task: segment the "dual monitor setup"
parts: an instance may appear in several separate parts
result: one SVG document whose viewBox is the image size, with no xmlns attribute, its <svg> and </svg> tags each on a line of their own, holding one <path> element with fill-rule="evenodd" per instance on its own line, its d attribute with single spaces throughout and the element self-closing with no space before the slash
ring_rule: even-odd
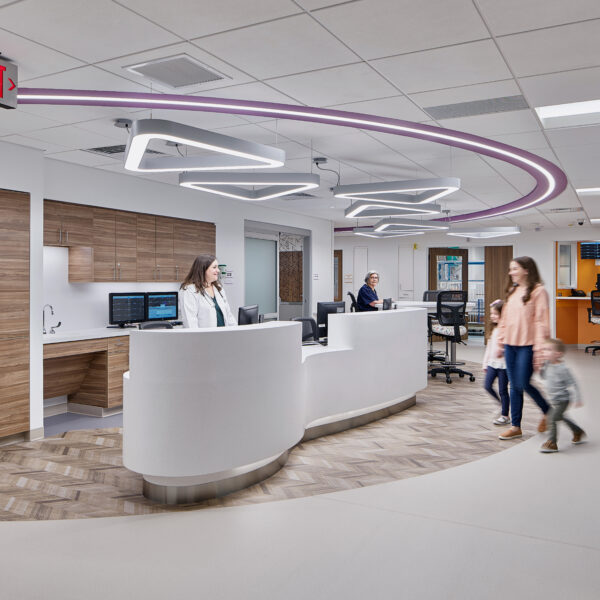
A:
<svg viewBox="0 0 600 600">
<path fill-rule="evenodd" d="M 123 327 L 149 321 L 176 321 L 178 317 L 178 292 L 143 292 L 121 293 L 109 293 L 109 325 Z M 262 315 L 259 316 L 258 305 L 239 307 L 238 316 L 238 325 L 244 325 L 262 322 Z"/>
</svg>

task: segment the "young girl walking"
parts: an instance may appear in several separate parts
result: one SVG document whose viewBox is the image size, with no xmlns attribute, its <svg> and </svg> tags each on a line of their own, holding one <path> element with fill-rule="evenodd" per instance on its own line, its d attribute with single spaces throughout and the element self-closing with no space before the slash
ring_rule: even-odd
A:
<svg viewBox="0 0 600 600">
<path fill-rule="evenodd" d="M 484 389 L 501 405 L 501 411 L 499 416 L 492 422 L 496 425 L 502 426 L 510 423 L 509 414 L 510 400 L 508 390 L 508 379 L 504 357 L 500 358 L 497 357 L 498 349 L 498 332 L 497 325 L 501 317 L 502 309 L 504 304 L 502 300 L 498 299 L 490 305 L 490 318 L 492 326 L 492 332 L 487 344 L 483 360 L 483 369 L 485 373 Z M 494 390 L 493 383 L 498 378 L 498 393 Z"/>
</svg>

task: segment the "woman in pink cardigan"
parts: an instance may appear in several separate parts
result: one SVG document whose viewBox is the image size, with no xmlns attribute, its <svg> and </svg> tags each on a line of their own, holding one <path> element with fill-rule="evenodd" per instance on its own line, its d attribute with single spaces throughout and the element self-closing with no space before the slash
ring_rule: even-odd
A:
<svg viewBox="0 0 600 600">
<path fill-rule="evenodd" d="M 541 367 L 541 352 L 544 342 L 549 336 L 549 304 L 548 295 L 542 284 L 535 261 L 529 257 L 518 257 L 511 260 L 506 291 L 506 298 L 498 328 L 498 358 L 504 355 L 510 387 L 510 410 L 512 427 L 500 434 L 499 439 L 506 440 L 522 437 L 521 422 L 523 403 L 523 393 L 527 392 L 541 409 L 544 415 L 538 427 L 538 431 L 543 432 L 546 428 L 546 414 L 549 409 L 549 405 L 539 391 L 530 382 L 533 371 Z"/>
</svg>

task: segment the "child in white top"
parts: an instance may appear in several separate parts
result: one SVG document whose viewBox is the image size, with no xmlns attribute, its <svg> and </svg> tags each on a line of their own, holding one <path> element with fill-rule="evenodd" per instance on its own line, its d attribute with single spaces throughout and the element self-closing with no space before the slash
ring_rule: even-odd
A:
<svg viewBox="0 0 600 600">
<path fill-rule="evenodd" d="M 490 306 L 490 318 L 493 328 L 491 336 L 488 340 L 483 360 L 483 369 L 485 373 L 484 389 L 501 405 L 501 414 L 492 422 L 496 425 L 505 425 L 510 423 L 509 414 L 510 400 L 508 390 L 508 379 L 504 357 L 497 359 L 497 339 L 498 331 L 496 327 L 500 319 L 503 305 L 503 300 L 496 300 Z M 498 379 L 498 393 L 494 390 L 493 385 L 496 378 Z"/>
</svg>

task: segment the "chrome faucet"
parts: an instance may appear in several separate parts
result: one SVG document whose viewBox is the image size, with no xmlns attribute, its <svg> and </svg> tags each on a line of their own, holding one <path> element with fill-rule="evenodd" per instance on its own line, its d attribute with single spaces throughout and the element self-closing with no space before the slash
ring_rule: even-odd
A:
<svg viewBox="0 0 600 600">
<path fill-rule="evenodd" d="M 45 317 L 46 313 L 45 309 L 48 307 L 50 308 L 51 314 L 52 315 L 54 315 L 54 311 L 52 305 L 48 304 L 45 304 L 43 307 L 43 334 L 45 334 L 47 333 L 45 323 Z"/>
<path fill-rule="evenodd" d="M 45 320 L 46 310 L 45 312 L 46 306 L 50 308 L 51 315 L 54 315 L 54 310 L 51 304 L 45 304 L 43 308 L 43 334 L 50 333 L 50 334 L 54 334 L 55 332 L 55 328 L 60 327 L 62 323 L 60 320 L 57 324 L 56 324 L 50 327 L 50 329 L 48 332 L 46 331 Z"/>
</svg>

